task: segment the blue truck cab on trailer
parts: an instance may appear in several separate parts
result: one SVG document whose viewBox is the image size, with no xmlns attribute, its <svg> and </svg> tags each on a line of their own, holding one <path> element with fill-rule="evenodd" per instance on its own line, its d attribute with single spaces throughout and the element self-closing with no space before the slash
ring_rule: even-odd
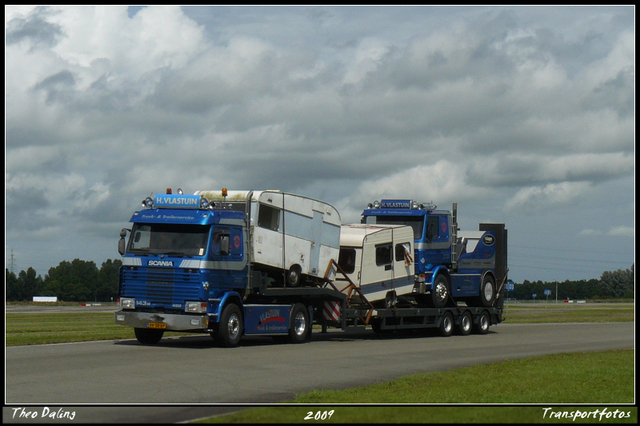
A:
<svg viewBox="0 0 640 426">
<path fill-rule="evenodd" d="M 134 327 L 136 338 L 142 343 L 157 343 L 166 331 L 206 332 L 230 347 L 235 345 L 243 335 L 288 335 L 293 341 L 304 341 L 310 336 L 313 313 L 304 284 L 325 282 L 328 263 L 339 251 L 340 218 L 336 210 L 328 204 L 305 197 L 273 191 L 204 191 L 210 198 L 198 193 L 194 195 L 174 194 L 168 188 L 167 193 L 146 198 L 142 203 L 143 209 L 134 213 L 131 219 L 132 227 L 121 231 L 118 249 L 124 259 L 119 278 L 119 302 L 122 309 L 115 314 L 116 324 Z M 280 287 L 279 292 L 269 287 Z"/>
<path fill-rule="evenodd" d="M 502 287 L 507 278 L 507 231 L 503 224 L 479 224 L 479 232 L 463 236 L 458 233 L 457 214 L 457 204 L 453 203 L 453 210 L 436 210 L 437 205 L 420 203 L 409 199 L 392 199 L 379 201 L 369 204 L 362 214 L 362 222 L 369 224 L 399 224 L 411 226 L 414 230 L 415 246 L 415 263 L 416 284 L 414 290 L 414 298 L 419 301 L 428 303 L 435 307 L 442 307 L 454 301 L 463 301 L 469 306 L 492 306 L 496 297 L 498 289 Z"/>
</svg>

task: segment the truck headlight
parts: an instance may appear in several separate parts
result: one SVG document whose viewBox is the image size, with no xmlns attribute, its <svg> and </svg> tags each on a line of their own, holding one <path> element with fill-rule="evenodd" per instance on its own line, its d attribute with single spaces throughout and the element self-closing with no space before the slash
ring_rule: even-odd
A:
<svg viewBox="0 0 640 426">
<path fill-rule="evenodd" d="M 120 301 L 120 305 L 122 309 L 135 309 L 135 299 L 133 298 L 121 298 Z"/>
<path fill-rule="evenodd" d="M 187 301 L 185 304 L 185 312 L 190 313 L 206 313 L 207 311 L 207 303 L 203 302 Z"/>
</svg>

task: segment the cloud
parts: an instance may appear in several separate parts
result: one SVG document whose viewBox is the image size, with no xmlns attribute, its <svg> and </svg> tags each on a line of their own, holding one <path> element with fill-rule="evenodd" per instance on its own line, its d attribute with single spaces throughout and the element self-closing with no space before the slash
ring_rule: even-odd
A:
<svg viewBox="0 0 640 426">
<path fill-rule="evenodd" d="M 623 226 L 619 226 L 613 228 L 608 231 L 607 235 L 610 236 L 635 237 L 635 228 L 633 227 Z"/>
<path fill-rule="evenodd" d="M 509 200 L 506 202 L 505 207 L 509 210 L 515 210 L 523 212 L 533 212 L 547 208 L 562 206 L 567 206 L 588 194 L 591 186 L 588 182 L 564 182 L 557 184 L 552 184 L 522 188 Z"/>
<path fill-rule="evenodd" d="M 602 236 L 617 237 L 635 237 L 635 228 L 627 226 L 617 226 L 619 227 L 614 227 L 605 233 L 599 230 L 593 229 L 585 229 L 579 232 L 579 236 L 594 237 Z"/>
<path fill-rule="evenodd" d="M 344 215 L 351 221 L 356 220 L 363 209 L 368 203 L 385 198 L 410 199 L 426 203 L 433 202 L 441 206 L 445 206 L 453 202 L 480 200 L 491 195 L 491 189 L 476 186 L 467 180 L 464 166 L 447 161 L 441 160 L 432 165 L 418 166 L 374 180 L 362 182 L 349 198 L 342 199 L 337 203 L 341 211 L 349 212 Z M 356 211 L 358 216 L 354 216 Z"/>
<path fill-rule="evenodd" d="M 486 216 L 517 215 L 544 206 L 562 220 L 571 209 L 573 204 L 606 205 L 604 186 L 621 199 L 630 198 L 629 178 L 635 171 L 634 69 L 635 51 L 633 8 L 387 7 L 144 7 L 131 14 L 126 6 L 9 7 L 5 7 L 6 49 L 6 165 L 7 245 L 19 245 L 20 236 L 36 231 L 42 235 L 67 236 L 73 226 L 112 238 L 145 196 L 180 186 L 187 192 L 222 187 L 245 189 L 279 189 L 323 199 L 337 205 L 345 217 L 356 221 L 365 204 L 381 197 L 405 197 L 440 204 L 468 201 Z M 632 224 L 627 209 L 614 220 L 627 228 Z"/>
</svg>

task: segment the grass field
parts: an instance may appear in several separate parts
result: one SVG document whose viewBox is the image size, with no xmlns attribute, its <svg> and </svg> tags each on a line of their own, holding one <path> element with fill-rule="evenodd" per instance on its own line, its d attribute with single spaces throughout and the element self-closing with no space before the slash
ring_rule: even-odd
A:
<svg viewBox="0 0 640 426">
<path fill-rule="evenodd" d="M 113 312 L 58 312 L 42 314 L 38 313 L 29 313 L 7 312 L 6 317 L 6 346 L 35 344 L 60 343 L 96 340 L 129 339 L 135 338 L 132 328 L 115 325 Z M 580 322 L 630 322 L 634 321 L 634 304 L 550 304 L 513 304 L 508 306 L 504 315 L 506 323 Z M 179 333 L 166 333 L 168 337 Z"/>
<path fill-rule="evenodd" d="M 409 376 L 393 381 L 343 391 L 321 390 L 301 395 L 281 406 L 243 409 L 236 413 L 200 421 L 204 423 L 363 423 L 627 423 L 637 423 L 637 408 L 629 405 L 635 403 L 635 356 L 633 350 L 588 353 L 560 354 L 481 365 L 444 372 L 436 372 Z M 132 329 L 114 324 L 113 312 L 48 313 L 44 314 L 6 312 L 6 346 L 95 340 L 135 338 Z M 553 304 L 511 304 L 504 315 L 507 323 L 634 321 L 634 304 Z"/>
<path fill-rule="evenodd" d="M 634 304 L 629 303 L 593 304 L 546 303 L 530 304 L 519 304 L 507 304 L 506 311 L 503 316 L 506 323 L 546 323 L 569 322 L 625 322 L 634 320 Z"/>
</svg>

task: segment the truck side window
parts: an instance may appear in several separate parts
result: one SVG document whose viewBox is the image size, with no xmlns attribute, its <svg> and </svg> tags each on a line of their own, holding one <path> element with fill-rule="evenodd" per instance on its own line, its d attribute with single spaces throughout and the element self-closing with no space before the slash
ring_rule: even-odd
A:
<svg viewBox="0 0 640 426">
<path fill-rule="evenodd" d="M 269 229 L 274 231 L 278 231 L 279 227 L 279 216 L 280 210 L 276 208 L 264 204 L 260 204 L 259 208 L 258 217 L 258 226 L 262 228 Z"/>
<path fill-rule="evenodd" d="M 350 274 L 355 271 L 356 250 L 352 248 L 341 248 L 339 254 L 338 266 L 343 269 L 345 273 Z"/>
<path fill-rule="evenodd" d="M 228 256 L 230 248 L 229 247 L 230 236 L 230 232 L 228 228 L 215 228 L 213 236 L 213 245 L 212 252 L 214 256 Z"/>
<path fill-rule="evenodd" d="M 381 245 L 376 245 L 376 265 L 378 266 L 387 265 L 392 263 L 392 244 L 383 244 Z"/>
<path fill-rule="evenodd" d="M 437 216 L 429 216 L 427 219 L 427 223 L 426 238 L 427 242 L 431 242 L 434 238 L 438 238 L 439 236 L 439 221 Z"/>
</svg>

